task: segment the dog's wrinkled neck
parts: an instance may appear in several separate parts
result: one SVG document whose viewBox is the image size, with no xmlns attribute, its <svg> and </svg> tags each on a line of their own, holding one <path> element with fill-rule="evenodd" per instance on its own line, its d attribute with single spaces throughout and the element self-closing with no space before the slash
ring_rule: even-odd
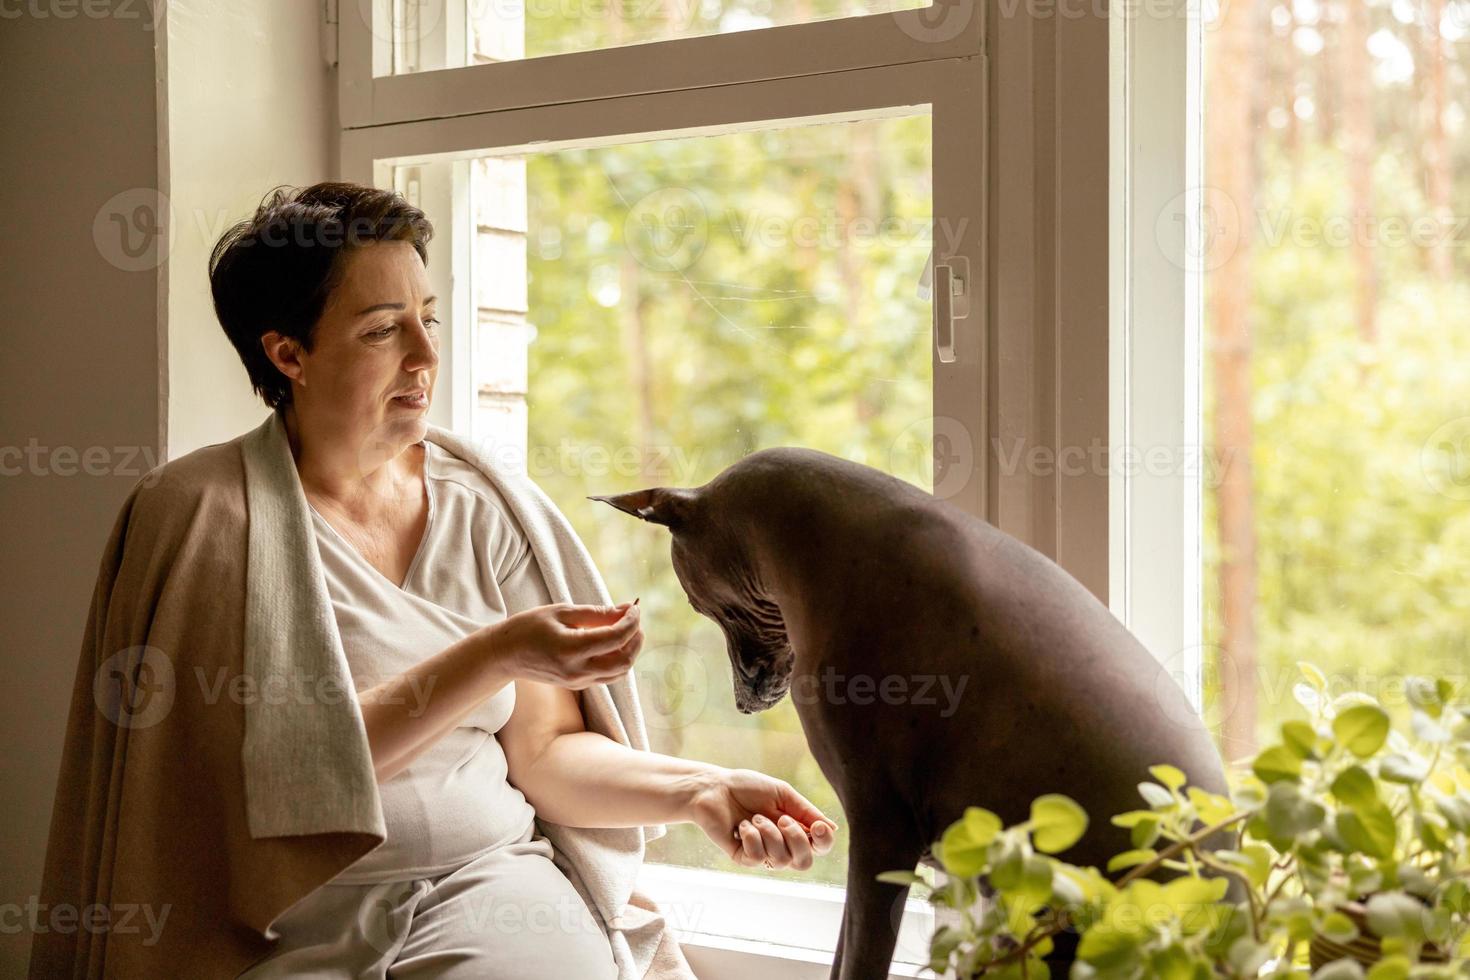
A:
<svg viewBox="0 0 1470 980">
<path fill-rule="evenodd" d="M 835 597 L 851 594 L 851 577 L 859 572 L 852 561 L 854 551 L 869 547 L 875 524 L 862 516 L 870 510 L 855 501 L 838 475 L 821 469 L 764 468 L 743 486 L 737 522 L 746 532 L 748 560 L 753 564 L 752 614 L 758 609 L 763 620 L 781 627 L 800 656 L 807 634 L 806 610 L 818 608 Z"/>
</svg>

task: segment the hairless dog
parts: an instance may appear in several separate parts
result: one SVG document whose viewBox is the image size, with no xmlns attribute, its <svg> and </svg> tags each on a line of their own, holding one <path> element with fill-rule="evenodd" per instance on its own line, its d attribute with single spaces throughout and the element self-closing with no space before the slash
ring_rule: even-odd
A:
<svg viewBox="0 0 1470 980">
<path fill-rule="evenodd" d="M 1142 806 L 1137 787 L 1153 764 L 1171 763 L 1210 793 L 1227 793 L 1221 761 L 1206 729 L 1170 675 L 1094 596 L 1050 559 L 987 523 L 890 474 L 814 450 L 777 447 L 752 453 L 699 488 L 660 487 L 593 498 L 672 531 L 671 563 L 692 607 L 722 627 L 732 668 L 735 704 L 744 714 L 769 709 L 790 691 L 811 752 L 843 805 L 850 833 L 847 899 L 831 975 L 834 980 L 886 979 L 896 941 L 895 924 L 908 888 L 875 880 L 878 873 L 933 861 L 928 848 L 969 805 L 985 806 L 1009 824 L 1027 819 L 1033 798 L 1063 792 L 1078 801 L 1091 817 L 1087 833 L 1062 859 L 1105 869 L 1107 858 L 1130 848 L 1128 831 L 1111 825 L 1110 816 Z M 1076 946 L 1060 936 L 1050 962 L 1062 977 Z"/>
</svg>

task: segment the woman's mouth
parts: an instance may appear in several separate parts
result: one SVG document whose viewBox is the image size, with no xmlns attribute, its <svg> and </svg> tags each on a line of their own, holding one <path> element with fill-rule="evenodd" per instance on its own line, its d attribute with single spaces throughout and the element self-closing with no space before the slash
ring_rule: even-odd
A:
<svg viewBox="0 0 1470 980">
<path fill-rule="evenodd" d="M 428 404 L 428 397 L 426 392 L 421 392 L 414 395 L 395 396 L 391 399 L 395 404 L 412 409 L 420 409 L 427 408 Z"/>
</svg>

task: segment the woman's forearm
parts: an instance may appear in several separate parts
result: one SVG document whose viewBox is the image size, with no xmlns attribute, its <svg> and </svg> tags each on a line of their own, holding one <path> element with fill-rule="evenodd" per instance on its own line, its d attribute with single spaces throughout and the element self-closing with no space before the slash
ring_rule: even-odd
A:
<svg viewBox="0 0 1470 980">
<path fill-rule="evenodd" d="M 408 670 L 358 694 L 377 780 L 382 782 L 397 774 L 459 723 L 464 716 L 481 703 L 501 690 L 511 679 L 493 645 L 492 634 L 488 628 L 470 634 Z"/>
<path fill-rule="evenodd" d="M 551 742 L 528 770 L 518 773 L 516 785 L 542 818 L 565 826 L 613 828 L 691 821 L 695 801 L 714 784 L 720 766 L 631 748 L 595 732 L 582 731 L 560 735 Z"/>
</svg>

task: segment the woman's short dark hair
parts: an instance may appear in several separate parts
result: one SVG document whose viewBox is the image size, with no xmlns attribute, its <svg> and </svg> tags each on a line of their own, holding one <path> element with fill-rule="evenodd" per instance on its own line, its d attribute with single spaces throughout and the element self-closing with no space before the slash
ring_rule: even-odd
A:
<svg viewBox="0 0 1470 980">
<path fill-rule="evenodd" d="M 310 353 L 315 329 L 332 291 L 341 283 L 349 254 L 375 241 L 405 241 L 411 243 L 425 264 L 433 229 L 425 214 L 397 193 L 348 182 L 325 182 L 302 188 L 276 188 L 267 195 L 252 217 L 230 227 L 214 247 L 208 267 L 216 316 L 247 369 L 252 387 L 273 409 L 291 402 L 291 382 L 266 356 L 260 338 L 271 329 L 299 341 Z"/>
</svg>

